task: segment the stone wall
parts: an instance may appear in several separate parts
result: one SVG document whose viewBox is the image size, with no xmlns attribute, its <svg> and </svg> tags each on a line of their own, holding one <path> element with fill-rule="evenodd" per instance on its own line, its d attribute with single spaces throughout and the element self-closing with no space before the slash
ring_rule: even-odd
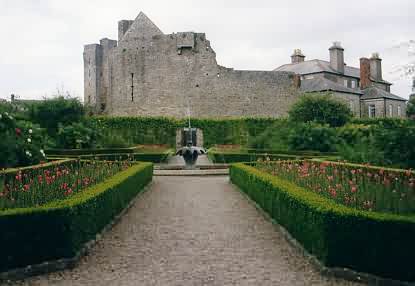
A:
<svg viewBox="0 0 415 286">
<path fill-rule="evenodd" d="M 387 99 L 381 99 L 363 100 L 362 103 L 362 117 L 368 117 L 369 115 L 368 111 L 369 109 L 369 105 L 375 105 L 376 113 L 376 117 L 379 118 L 389 117 L 400 118 L 398 117 L 405 118 L 406 116 L 406 103 L 403 101 Z M 390 110 L 390 105 L 392 108 L 392 114 L 391 116 L 389 112 Z M 400 115 L 398 115 L 398 106 L 400 109 Z"/>
<path fill-rule="evenodd" d="M 187 116 L 187 106 L 190 105 L 191 115 L 195 117 L 223 117 L 254 116 L 285 117 L 290 107 L 297 99 L 298 90 L 295 86 L 295 74 L 287 72 L 267 71 L 241 71 L 219 66 L 216 61 L 216 55 L 204 34 L 189 32 L 165 35 L 147 18 L 140 14 L 134 22 L 121 21 L 119 25 L 120 42 L 105 39 L 97 47 L 99 60 L 90 62 L 94 55 L 85 48 L 84 59 L 86 70 L 95 64 L 96 86 L 91 87 L 90 83 L 92 79 L 85 74 L 85 102 L 95 106 L 97 110 L 109 115 L 126 116 L 170 116 L 180 118 Z M 92 101 L 88 100 L 91 96 L 97 99 Z"/>
</svg>

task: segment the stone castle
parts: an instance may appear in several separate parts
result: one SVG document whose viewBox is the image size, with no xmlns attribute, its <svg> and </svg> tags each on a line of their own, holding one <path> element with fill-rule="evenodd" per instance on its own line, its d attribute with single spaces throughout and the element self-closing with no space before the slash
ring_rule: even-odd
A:
<svg viewBox="0 0 415 286">
<path fill-rule="evenodd" d="M 84 49 L 84 102 L 98 114 L 125 116 L 169 116 L 179 118 L 187 116 L 187 107 L 190 106 L 192 117 L 221 117 L 256 116 L 277 117 L 286 116 L 289 108 L 298 98 L 299 77 L 292 72 L 280 71 L 242 71 L 224 67 L 217 64 L 216 55 L 204 33 L 184 32 L 164 34 L 144 13 L 140 13 L 134 21 L 124 20 L 118 22 L 118 40 L 102 39 L 99 44 L 86 45 Z"/>
<path fill-rule="evenodd" d="M 329 61 L 316 59 L 305 61 L 305 57 L 299 49 L 295 50 L 290 63 L 279 67 L 272 71 L 245 71 L 226 68 L 217 64 L 216 55 L 204 33 L 182 32 L 165 35 L 142 11 L 135 20 L 123 20 L 118 22 L 118 41 L 105 38 L 98 44 L 86 45 L 84 49 L 84 101 L 87 106 L 91 107 L 94 113 L 118 116 L 166 116 L 180 118 L 185 117 L 189 106 L 193 117 L 238 117 L 242 116 L 261 117 L 284 117 L 301 93 L 316 92 L 330 92 L 336 97 L 346 103 L 356 117 L 406 117 L 406 100 L 390 92 L 391 84 L 382 78 L 381 58 L 376 53 L 370 58 L 360 58 L 361 68 L 347 66 L 344 61 L 344 50 L 337 41 L 329 50 Z"/>
</svg>

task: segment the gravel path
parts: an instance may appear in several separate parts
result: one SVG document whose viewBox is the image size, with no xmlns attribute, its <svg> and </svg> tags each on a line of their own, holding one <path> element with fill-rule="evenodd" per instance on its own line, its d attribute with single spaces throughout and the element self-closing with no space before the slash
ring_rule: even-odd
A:
<svg viewBox="0 0 415 286">
<path fill-rule="evenodd" d="M 102 238 L 89 256 L 83 258 L 76 269 L 58 272 L 21 281 L 16 285 L 115 285 L 119 286 L 136 285 L 271 285 L 361 285 L 350 282 L 326 278 L 318 274 L 299 252 L 288 244 L 281 233 L 254 208 L 229 182 L 229 177 L 155 177 L 150 191 L 146 192 L 142 196 L 117 225 Z"/>
</svg>

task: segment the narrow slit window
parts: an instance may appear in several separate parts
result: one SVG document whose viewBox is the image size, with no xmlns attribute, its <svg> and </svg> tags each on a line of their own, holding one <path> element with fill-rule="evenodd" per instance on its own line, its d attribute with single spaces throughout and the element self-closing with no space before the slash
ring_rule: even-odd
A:
<svg viewBox="0 0 415 286">
<path fill-rule="evenodd" d="M 131 100 L 133 103 L 134 99 L 134 73 L 131 73 Z"/>
</svg>

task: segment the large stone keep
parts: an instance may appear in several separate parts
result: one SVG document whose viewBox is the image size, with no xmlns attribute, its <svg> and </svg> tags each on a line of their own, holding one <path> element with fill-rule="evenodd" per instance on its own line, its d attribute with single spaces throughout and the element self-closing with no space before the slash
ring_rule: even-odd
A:
<svg viewBox="0 0 415 286">
<path fill-rule="evenodd" d="M 289 108 L 297 98 L 297 80 L 294 73 L 277 71 L 242 71 L 223 67 L 217 64 L 216 55 L 204 33 L 182 32 L 165 35 L 142 11 L 134 21 L 123 20 L 118 23 L 118 40 L 102 39 L 99 44 L 86 45 L 84 49 L 84 100 L 86 105 L 91 107 L 97 113 L 118 116 L 169 116 L 180 118 L 187 116 L 187 106 L 190 105 L 192 117 L 216 117 L 261 116 L 278 117 L 285 116 Z"/>
</svg>

